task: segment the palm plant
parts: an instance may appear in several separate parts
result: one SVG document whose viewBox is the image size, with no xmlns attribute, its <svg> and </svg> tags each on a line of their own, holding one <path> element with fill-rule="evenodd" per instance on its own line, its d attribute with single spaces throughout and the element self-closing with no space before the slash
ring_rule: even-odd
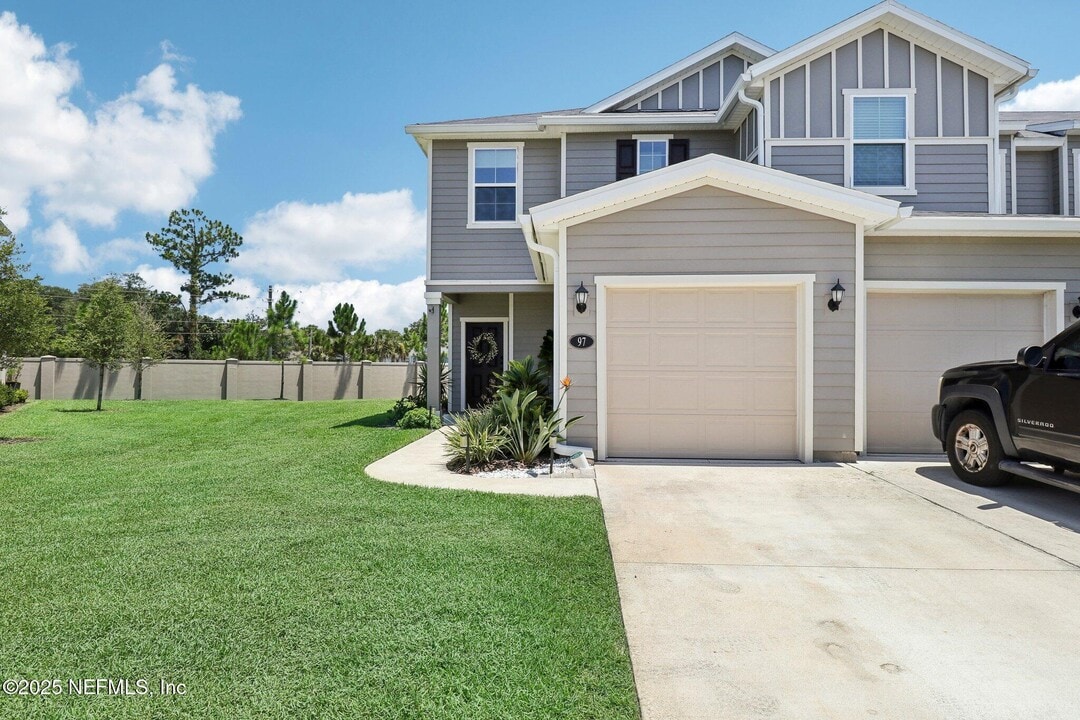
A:
<svg viewBox="0 0 1080 720">
<path fill-rule="evenodd" d="M 504 395 L 512 393 L 516 390 L 524 394 L 534 390 L 540 398 L 546 400 L 550 393 L 550 385 L 549 378 L 539 366 L 536 360 L 531 356 L 527 356 L 519 361 L 511 360 L 508 364 L 506 371 L 495 376 L 498 383 L 498 393 Z"/>
</svg>

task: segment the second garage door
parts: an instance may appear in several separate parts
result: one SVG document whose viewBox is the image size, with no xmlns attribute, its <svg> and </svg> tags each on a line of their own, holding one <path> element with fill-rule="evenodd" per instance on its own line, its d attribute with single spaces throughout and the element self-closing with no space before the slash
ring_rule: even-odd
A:
<svg viewBox="0 0 1080 720">
<path fill-rule="evenodd" d="M 868 294 L 867 331 L 867 445 L 869 453 L 941 453 L 941 445 L 933 437 L 930 426 L 930 410 L 937 400 L 938 380 L 944 370 L 962 364 L 984 361 L 1013 359 L 1021 346 L 1044 343 L 1043 294 L 875 293 Z"/>
<path fill-rule="evenodd" d="M 612 457 L 794 459 L 797 455 L 797 296 L 794 288 L 623 288 L 608 290 L 606 318 L 607 454 Z"/>
</svg>

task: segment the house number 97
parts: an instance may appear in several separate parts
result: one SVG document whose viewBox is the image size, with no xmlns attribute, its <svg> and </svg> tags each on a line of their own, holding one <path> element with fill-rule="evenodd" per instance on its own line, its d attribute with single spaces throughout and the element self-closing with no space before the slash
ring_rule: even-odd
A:
<svg viewBox="0 0 1080 720">
<path fill-rule="evenodd" d="M 593 336 L 583 335 L 575 335 L 569 338 L 569 343 L 571 347 L 582 349 L 588 348 L 592 346 L 594 342 Z"/>
</svg>

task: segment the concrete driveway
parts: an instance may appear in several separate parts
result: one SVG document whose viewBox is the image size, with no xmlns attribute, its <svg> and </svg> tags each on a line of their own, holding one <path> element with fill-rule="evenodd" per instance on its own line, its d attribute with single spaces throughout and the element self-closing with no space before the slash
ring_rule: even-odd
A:
<svg viewBox="0 0 1080 720">
<path fill-rule="evenodd" d="M 969 718 L 973 719 L 1080 718 L 1080 496 L 1022 481 L 1003 489 L 983 490 L 958 483 L 943 462 L 873 461 L 850 465 L 706 466 L 598 465 L 597 482 L 608 526 L 628 637 L 644 718 Z"/>
</svg>

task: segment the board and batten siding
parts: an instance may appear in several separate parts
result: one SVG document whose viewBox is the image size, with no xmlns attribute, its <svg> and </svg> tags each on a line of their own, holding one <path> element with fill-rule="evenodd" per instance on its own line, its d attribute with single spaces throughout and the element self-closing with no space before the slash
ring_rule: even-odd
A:
<svg viewBox="0 0 1080 720">
<path fill-rule="evenodd" d="M 717 110 L 739 77 L 747 69 L 748 62 L 735 54 L 728 54 L 702 66 L 682 74 L 668 81 L 656 91 L 621 106 L 620 110 L 674 111 Z"/>
<path fill-rule="evenodd" d="M 916 195 L 897 196 L 893 199 L 922 211 L 960 212 L 989 212 L 988 146 L 983 144 L 933 145 L 916 145 L 914 149 L 915 181 Z M 773 168 L 810 178 L 844 186 L 844 146 L 840 144 L 822 144 L 818 145 L 775 145 L 770 152 L 770 164 Z"/>
<path fill-rule="evenodd" d="M 466 141 L 433 141 L 431 149 L 431 280 L 536 280 L 521 229 L 468 229 L 468 150 Z M 527 140 L 524 144 L 523 167 L 523 210 L 557 199 L 560 195 L 560 141 L 556 139 Z"/>
<path fill-rule="evenodd" d="M 854 225 L 716 188 L 703 187 L 568 228 L 566 258 L 568 293 L 567 335 L 597 333 L 594 301 L 583 315 L 573 310 L 572 291 L 582 280 L 595 298 L 595 277 L 621 275 L 671 275 L 815 273 L 814 302 L 814 439 L 815 455 L 854 451 L 854 312 L 828 312 L 825 300 L 837 278 L 850 286 L 855 276 Z M 597 347 L 568 350 L 566 371 L 574 382 L 567 399 L 569 416 L 584 416 L 569 432 L 571 443 L 596 447 Z"/>
<path fill-rule="evenodd" d="M 873 89 L 916 88 L 914 137 L 988 137 L 990 127 L 989 82 L 986 77 L 936 54 L 897 34 L 876 29 L 844 45 L 826 50 L 768 80 L 768 90 L 765 95 L 769 115 L 768 138 L 845 138 L 843 90 L 856 88 Z M 939 125 L 939 100 L 941 105 Z"/>
<path fill-rule="evenodd" d="M 867 236 L 865 242 L 865 280 L 922 281 L 997 281 L 1020 282 L 1066 282 L 1065 304 L 1062 309 L 1067 324 L 1073 321 L 1072 308 L 1080 291 L 1080 238 L 1022 238 L 890 237 Z"/>
<path fill-rule="evenodd" d="M 632 138 L 632 133 L 582 133 L 566 135 L 566 194 L 571 195 L 615 182 L 616 178 L 616 140 Z M 670 133 L 677 139 L 689 139 L 689 159 L 715 153 L 727 157 L 736 157 L 738 152 L 735 132 L 717 130 Z"/>
</svg>

